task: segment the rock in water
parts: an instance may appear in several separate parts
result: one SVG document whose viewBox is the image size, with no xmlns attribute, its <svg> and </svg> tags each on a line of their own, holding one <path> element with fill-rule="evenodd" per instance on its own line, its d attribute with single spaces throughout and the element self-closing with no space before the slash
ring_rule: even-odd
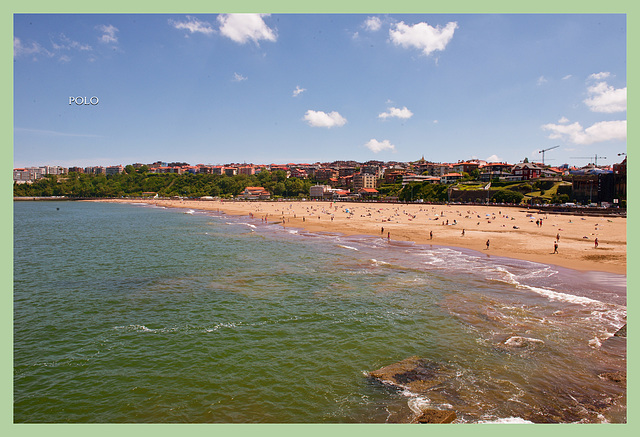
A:
<svg viewBox="0 0 640 437">
<path fill-rule="evenodd" d="M 503 345 L 516 348 L 533 348 L 539 346 L 544 345 L 544 341 L 538 339 L 519 336 L 512 336 L 505 341 Z"/>
<path fill-rule="evenodd" d="M 450 410 L 425 409 L 421 413 L 412 423 L 435 423 L 439 424 L 450 423 L 454 421 L 457 417 L 455 412 Z"/>
<path fill-rule="evenodd" d="M 627 326 L 626 324 L 620 328 L 614 335 L 616 337 L 627 337 Z"/>
<path fill-rule="evenodd" d="M 419 393 L 424 392 L 437 385 L 456 375 L 453 370 L 443 365 L 433 361 L 414 356 L 371 372 L 369 372 L 369 376 L 383 383 L 392 385 L 401 388 L 406 388 L 415 393 Z"/>
</svg>

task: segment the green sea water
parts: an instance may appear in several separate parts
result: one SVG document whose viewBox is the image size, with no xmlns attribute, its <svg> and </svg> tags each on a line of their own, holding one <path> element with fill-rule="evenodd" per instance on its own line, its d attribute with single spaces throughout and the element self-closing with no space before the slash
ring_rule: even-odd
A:
<svg viewBox="0 0 640 437">
<path fill-rule="evenodd" d="M 617 275 L 576 273 L 545 265 L 494 258 L 444 247 L 391 243 L 379 238 L 310 233 L 243 217 L 230 217 L 214 212 L 159 208 L 146 205 L 46 201 L 14 203 L 14 422 L 55 423 L 375 423 L 408 421 L 421 407 L 455 410 L 458 422 L 507 421 L 562 422 L 626 422 L 626 389 L 597 375 L 626 369 L 626 349 L 602 347 L 626 319 L 626 277 Z M 366 373 L 412 356 L 423 357 L 454 369 L 455 376 L 427 393 L 415 393 L 376 382 Z M 533 347 L 510 347 L 512 338 L 534 339 Z"/>
</svg>

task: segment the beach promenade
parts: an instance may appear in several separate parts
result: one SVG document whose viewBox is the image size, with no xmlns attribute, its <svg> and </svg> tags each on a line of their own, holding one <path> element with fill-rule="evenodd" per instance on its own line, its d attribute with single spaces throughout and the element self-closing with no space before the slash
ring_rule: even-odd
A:
<svg viewBox="0 0 640 437">
<path fill-rule="evenodd" d="M 145 201 L 159 206 L 219 211 L 228 214 L 249 216 L 254 220 L 280 224 L 286 227 L 303 228 L 310 231 L 340 233 L 347 235 L 373 235 L 384 239 L 471 249 L 487 255 L 507 257 L 555 265 L 582 271 L 601 271 L 626 275 L 626 217 L 601 217 L 545 213 L 525 207 L 411 204 L 365 203 L 314 201 L 249 202 L 239 201 L 154 200 Z M 140 202 L 140 200 L 119 200 L 108 201 L 127 202 Z M 557 254 L 553 251 L 557 241 Z"/>
</svg>

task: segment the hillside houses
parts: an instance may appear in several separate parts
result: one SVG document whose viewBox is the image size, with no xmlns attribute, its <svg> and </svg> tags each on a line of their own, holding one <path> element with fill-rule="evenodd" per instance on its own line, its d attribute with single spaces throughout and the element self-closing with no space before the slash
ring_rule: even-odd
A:
<svg viewBox="0 0 640 437">
<path fill-rule="evenodd" d="M 477 181 L 485 183 L 496 181 L 514 182 L 525 181 L 535 181 L 539 179 L 571 182 L 574 186 L 574 192 L 582 201 L 603 200 L 613 196 L 626 198 L 626 158 L 612 167 L 589 165 L 578 169 L 565 164 L 558 167 L 545 166 L 539 163 L 525 161 L 514 164 L 503 162 L 491 162 L 475 159 L 446 163 L 428 161 L 424 157 L 414 162 L 379 161 L 343 161 L 303 163 L 269 164 L 237 163 L 217 164 L 191 164 L 184 162 L 171 162 L 157 161 L 150 164 L 137 163 L 130 165 L 75 167 L 45 166 L 13 169 L 15 184 L 28 184 L 50 175 L 56 175 L 61 181 L 70 173 L 112 176 L 135 171 L 149 174 L 202 175 L 212 175 L 232 177 L 247 176 L 254 182 L 237 196 L 244 199 L 268 199 L 274 194 L 255 183 L 263 172 L 279 172 L 270 178 L 278 178 L 280 182 L 291 179 L 307 180 L 312 184 L 306 183 L 304 191 L 312 198 L 384 198 L 410 184 L 434 184 L 451 185 L 466 181 Z M 596 196 L 592 193 L 599 190 L 602 195 Z"/>
</svg>

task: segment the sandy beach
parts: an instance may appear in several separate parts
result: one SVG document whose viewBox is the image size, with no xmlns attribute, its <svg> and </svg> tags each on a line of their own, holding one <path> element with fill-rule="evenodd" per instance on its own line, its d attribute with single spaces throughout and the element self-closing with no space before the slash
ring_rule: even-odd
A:
<svg viewBox="0 0 640 437">
<path fill-rule="evenodd" d="M 386 239 L 470 249 L 491 256 L 508 257 L 554 265 L 584 271 L 601 271 L 626 275 L 626 217 L 599 217 L 545 213 L 522 207 L 452 205 L 361 203 L 315 201 L 311 202 L 266 202 L 175 200 L 153 200 L 145 201 L 159 206 L 219 211 L 229 214 L 250 216 L 255 220 L 279 223 L 286 227 L 303 228 L 312 231 L 339 233 L 347 235 L 371 235 Z M 128 200 L 118 199 L 117 202 L 140 202 L 140 200 Z M 557 253 L 553 252 L 557 240 Z"/>
</svg>

